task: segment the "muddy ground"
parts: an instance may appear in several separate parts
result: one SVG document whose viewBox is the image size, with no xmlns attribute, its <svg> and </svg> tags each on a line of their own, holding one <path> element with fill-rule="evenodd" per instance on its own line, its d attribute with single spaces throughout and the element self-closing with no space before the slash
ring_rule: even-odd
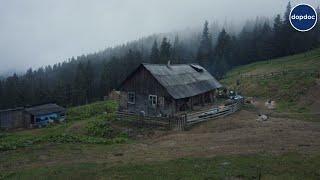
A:
<svg viewBox="0 0 320 180">
<path fill-rule="evenodd" d="M 230 116 L 223 118 L 208 121 L 193 127 L 187 131 L 179 132 L 171 131 L 167 132 L 163 131 L 156 132 L 153 136 L 146 138 L 142 138 L 126 144 L 105 146 L 107 145 L 47 144 L 35 147 L 0 153 L 0 170 L 10 170 L 35 167 L 85 162 L 106 163 L 111 166 L 119 164 L 152 162 L 187 157 L 212 157 L 218 155 L 249 154 L 261 153 L 280 154 L 290 152 L 298 152 L 304 154 L 311 154 L 320 151 L 320 122 L 310 122 L 281 118 L 270 118 L 266 121 L 257 121 L 257 113 L 251 111 L 243 110 Z"/>
</svg>

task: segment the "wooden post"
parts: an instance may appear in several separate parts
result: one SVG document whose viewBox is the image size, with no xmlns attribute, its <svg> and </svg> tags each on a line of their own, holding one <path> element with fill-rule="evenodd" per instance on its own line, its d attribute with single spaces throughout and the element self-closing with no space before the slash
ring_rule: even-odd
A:
<svg viewBox="0 0 320 180">
<path fill-rule="evenodd" d="M 190 110 L 193 110 L 193 97 L 190 97 L 189 102 L 190 106 L 189 104 L 190 107 Z"/>
<path fill-rule="evenodd" d="M 183 126 L 184 130 L 186 130 L 187 120 L 187 114 L 185 114 L 184 119 L 184 128 Z"/>
<path fill-rule="evenodd" d="M 210 93 L 210 103 L 213 103 L 214 101 L 213 97 L 214 91 Z"/>
<path fill-rule="evenodd" d="M 201 105 L 204 106 L 204 96 L 205 95 L 201 94 Z"/>
</svg>

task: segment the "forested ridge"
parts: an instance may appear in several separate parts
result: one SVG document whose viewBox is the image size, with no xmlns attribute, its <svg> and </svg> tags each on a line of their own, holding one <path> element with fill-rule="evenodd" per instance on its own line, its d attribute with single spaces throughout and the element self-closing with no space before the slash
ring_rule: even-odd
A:
<svg viewBox="0 0 320 180">
<path fill-rule="evenodd" d="M 245 24 L 242 29 L 236 33 L 228 32 L 228 29 L 222 28 L 217 32 L 216 28 L 207 21 L 204 24 L 203 31 L 198 33 L 188 33 L 188 35 L 176 33 L 156 35 L 149 36 L 127 44 L 107 49 L 103 51 L 95 53 L 71 58 L 62 63 L 57 64 L 36 69 L 30 69 L 23 75 L 14 74 L 1 80 L 0 81 L 0 109 L 11 108 L 51 102 L 55 102 L 61 105 L 70 106 L 84 104 L 101 99 L 111 90 L 117 88 L 121 81 L 141 63 L 166 63 L 170 60 L 172 64 L 187 63 L 198 63 L 208 69 L 212 74 L 218 78 L 222 78 L 225 72 L 236 66 L 242 65 L 250 63 L 303 52 L 319 47 L 320 39 L 320 27 L 319 23 L 311 31 L 302 33 L 294 30 L 291 26 L 288 18 L 291 7 L 290 2 L 282 15 L 276 15 L 274 19 L 260 18 Z M 319 14 L 319 7 L 316 12 Z"/>
</svg>

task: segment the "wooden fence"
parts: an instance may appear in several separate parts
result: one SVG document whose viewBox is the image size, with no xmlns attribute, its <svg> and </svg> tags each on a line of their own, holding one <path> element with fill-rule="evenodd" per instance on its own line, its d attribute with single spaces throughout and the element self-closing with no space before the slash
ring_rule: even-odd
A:
<svg viewBox="0 0 320 180">
<path fill-rule="evenodd" d="M 194 113 L 188 114 L 184 114 L 179 116 L 171 117 L 157 117 L 143 116 L 132 113 L 118 111 L 116 114 L 118 120 L 128 121 L 146 127 L 163 127 L 169 129 L 177 130 L 182 131 L 195 124 L 213 119 L 214 119 L 226 116 L 231 114 L 237 111 L 241 108 L 243 101 L 238 101 L 230 105 L 222 107 L 217 109 L 213 112 L 213 110 L 202 111 Z"/>
<path fill-rule="evenodd" d="M 191 126 L 195 124 L 213 119 L 214 119 L 226 116 L 234 113 L 240 109 L 243 103 L 243 101 L 238 101 L 230 105 L 206 111 L 198 112 L 190 114 L 187 115 L 187 121 L 186 125 L 189 126 Z"/>
<path fill-rule="evenodd" d="M 170 119 L 170 129 L 181 131 L 182 131 L 186 130 L 187 124 L 187 115 L 185 114 L 183 115 L 177 116 Z"/>
<path fill-rule="evenodd" d="M 157 117 L 143 116 L 133 113 L 123 112 L 117 111 L 119 112 L 116 112 L 117 119 L 131 122 L 136 123 L 142 126 L 146 126 L 151 127 L 149 126 L 156 127 L 162 127 L 169 128 L 170 126 L 170 119 L 166 117 Z"/>
<path fill-rule="evenodd" d="M 320 71 L 318 70 L 310 69 L 306 69 L 304 70 L 286 70 L 270 72 L 266 73 L 252 74 L 249 73 L 239 74 L 240 79 L 241 78 L 250 78 L 265 79 L 272 78 L 278 76 L 283 76 L 291 74 L 295 75 L 296 74 L 317 77 L 315 78 L 320 78 Z"/>
</svg>

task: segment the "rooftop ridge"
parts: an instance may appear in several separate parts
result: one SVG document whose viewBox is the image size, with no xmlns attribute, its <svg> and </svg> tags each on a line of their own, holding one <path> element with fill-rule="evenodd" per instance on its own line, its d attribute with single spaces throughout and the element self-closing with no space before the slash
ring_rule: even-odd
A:
<svg viewBox="0 0 320 180">
<path fill-rule="evenodd" d="M 187 63 L 185 64 L 170 64 L 170 66 L 187 66 L 194 65 L 198 65 L 202 67 L 202 66 L 197 63 Z M 143 65 L 156 66 L 167 66 L 167 64 L 158 64 L 146 63 L 142 63 Z"/>
</svg>

